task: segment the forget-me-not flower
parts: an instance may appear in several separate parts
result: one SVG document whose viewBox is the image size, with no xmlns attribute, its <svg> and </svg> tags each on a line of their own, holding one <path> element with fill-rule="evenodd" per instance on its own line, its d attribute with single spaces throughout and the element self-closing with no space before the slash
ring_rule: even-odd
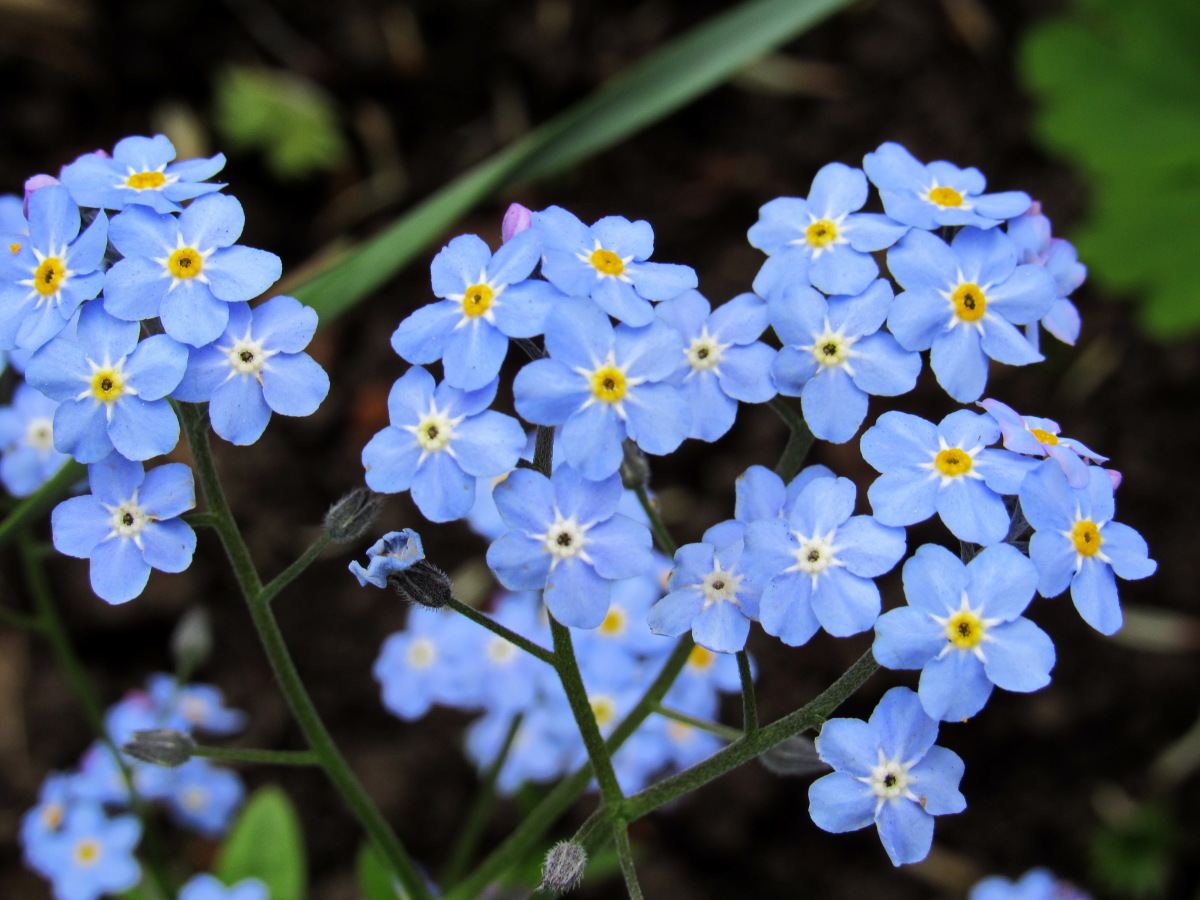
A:
<svg viewBox="0 0 1200 900">
<path fill-rule="evenodd" d="M 76 804 L 65 820 L 57 846 L 59 852 L 55 864 L 40 873 L 51 880 L 56 900 L 96 900 L 105 894 L 118 894 L 135 886 L 141 878 L 141 870 L 134 853 L 141 837 L 141 824 L 134 815 L 121 815 L 109 818 L 99 804 Z"/>
<path fill-rule="evenodd" d="M 986 399 L 978 403 L 998 422 L 1002 433 L 1004 446 L 1008 449 L 1028 456 L 1053 458 L 1059 463 L 1073 488 L 1083 488 L 1087 486 L 1089 477 L 1087 459 L 1097 463 L 1106 462 L 1108 458 L 1096 453 L 1077 440 L 1061 436 L 1059 423 L 1049 419 L 1030 416 L 1022 416 L 1010 407 L 995 399 Z"/>
<path fill-rule="evenodd" d="M 1039 203 L 1035 201 L 1028 212 L 1009 221 L 1006 232 L 1017 245 L 1021 262 L 1044 266 L 1055 280 L 1056 296 L 1050 310 L 1040 321 L 1041 326 L 1064 343 L 1075 345 L 1081 326 L 1080 314 L 1072 301 L 1067 299 L 1086 279 L 1087 269 L 1078 259 L 1076 250 L 1067 240 L 1051 237 L 1051 222 L 1041 212 Z M 1038 324 L 1031 323 L 1025 326 L 1026 333 L 1035 348 L 1038 344 Z"/>
<path fill-rule="evenodd" d="M 827 466 L 818 464 L 805 467 L 792 481 L 785 485 L 781 477 L 771 470 L 759 465 L 751 466 L 735 480 L 735 518 L 718 523 L 706 530 L 702 538 L 705 542 L 720 546 L 743 540 L 747 525 L 759 519 L 789 518 L 801 492 L 815 478 L 825 477 L 834 478 L 834 473 Z"/>
<path fill-rule="evenodd" d="M 14 389 L 11 406 L 0 407 L 0 475 L 0 481 L 12 496 L 21 497 L 30 495 L 56 474 L 70 457 L 55 449 L 53 441 L 53 416 L 58 404 L 25 382 L 21 382 Z"/>
<path fill-rule="evenodd" d="M 194 876 L 181 887 L 178 896 L 178 900 L 268 900 L 269 896 L 267 886 L 257 878 L 247 878 L 227 886 L 210 874 L 202 873 Z"/>
<path fill-rule="evenodd" d="M 734 653 L 744 648 L 751 620 L 757 618 L 761 586 L 748 578 L 742 564 L 744 544 L 740 541 L 721 548 L 703 542 L 685 545 L 676 552 L 668 586 L 669 592 L 650 610 L 648 622 L 653 633 L 676 637 L 690 630 L 697 644 L 715 652 Z"/>
</svg>

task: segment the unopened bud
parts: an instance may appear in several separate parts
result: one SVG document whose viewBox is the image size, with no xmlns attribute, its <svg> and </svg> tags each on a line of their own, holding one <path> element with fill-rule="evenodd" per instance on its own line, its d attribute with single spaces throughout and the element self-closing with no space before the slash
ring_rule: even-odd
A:
<svg viewBox="0 0 1200 900">
<path fill-rule="evenodd" d="M 801 735 L 795 735 L 761 754 L 758 758 L 762 765 L 771 773 L 780 776 L 802 776 L 828 771 L 832 768 L 820 759 L 813 740 Z"/>
<path fill-rule="evenodd" d="M 347 543 L 357 540 L 363 536 L 373 523 L 383 505 L 384 495 L 373 492 L 365 487 L 358 487 L 351 491 L 331 506 L 324 517 L 324 528 L 331 541 L 337 543 Z"/>
<path fill-rule="evenodd" d="M 387 582 L 404 600 L 430 608 L 440 608 L 448 603 L 453 593 L 451 579 L 439 568 L 423 558 L 407 569 L 390 573 L 387 577 Z"/>
<path fill-rule="evenodd" d="M 213 646 L 213 639 L 210 615 L 204 607 L 197 606 L 190 609 L 180 620 L 170 638 L 170 649 L 175 665 L 175 669 L 180 681 L 187 681 L 193 673 L 209 659 Z"/>
<path fill-rule="evenodd" d="M 502 241 L 506 243 L 519 233 L 529 229 L 532 225 L 532 214 L 529 209 L 517 203 L 512 203 L 508 208 L 502 220 Z"/>
<path fill-rule="evenodd" d="M 135 730 L 133 740 L 122 747 L 123 752 L 141 761 L 164 767 L 177 767 L 191 759 L 196 746 L 195 741 L 189 736 L 177 730 L 171 729 Z"/>
<path fill-rule="evenodd" d="M 546 892 L 561 892 L 568 891 L 577 886 L 581 880 L 587 863 L 587 853 L 580 844 L 570 841 L 561 841 L 548 852 L 542 867 L 542 880 L 539 890 Z"/>
<path fill-rule="evenodd" d="M 645 487 L 649 477 L 649 465 L 645 455 L 639 447 L 630 439 L 625 439 L 622 444 L 623 458 L 619 470 L 623 486 L 627 489 L 634 490 Z"/>
<path fill-rule="evenodd" d="M 29 214 L 28 205 L 30 196 L 38 189 L 48 186 L 62 184 L 57 178 L 47 174 L 37 174 L 27 179 L 24 184 L 23 213 L 27 219 Z"/>
</svg>

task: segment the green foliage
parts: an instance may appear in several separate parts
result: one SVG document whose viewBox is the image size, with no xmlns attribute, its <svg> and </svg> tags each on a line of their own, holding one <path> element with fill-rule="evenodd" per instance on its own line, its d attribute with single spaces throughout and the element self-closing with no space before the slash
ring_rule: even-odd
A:
<svg viewBox="0 0 1200 900">
<path fill-rule="evenodd" d="M 480 164 L 415 207 L 379 235 L 292 292 L 299 300 L 315 308 L 324 324 L 346 311 L 387 281 L 434 242 L 462 215 L 504 186 L 543 178 L 590 157 L 657 121 L 726 80 L 760 56 L 790 40 L 846 5 L 852 0 L 749 0 L 697 27 L 598 89 L 595 93 L 535 130 L 521 141 Z"/>
<path fill-rule="evenodd" d="M 1045 144 L 1080 168 L 1092 184 L 1093 202 L 1089 220 L 1072 236 L 1090 273 L 1107 288 L 1134 294 L 1141 301 L 1140 321 L 1151 334 L 1172 338 L 1200 329 L 1200 269 L 1194 263 L 1200 237 L 1200 114 L 1200 4 L 1175 0 L 1077 0 L 1071 16 L 1043 24 L 1027 39 L 1022 60 L 1025 78 L 1038 99 L 1038 129 Z"/>
<path fill-rule="evenodd" d="M 271 170 L 281 180 L 302 178 L 337 165 L 345 157 L 346 149 L 331 100 L 315 83 L 293 72 L 255 67 L 229 66 L 218 78 L 215 90 L 217 126 L 226 144 L 235 149 L 262 151 Z"/>
<path fill-rule="evenodd" d="M 1176 840 L 1176 827 L 1168 810 L 1159 804 L 1147 803 L 1122 824 L 1102 827 L 1093 837 L 1091 846 L 1092 864 L 1095 881 L 1113 895 L 1134 898 L 1155 898 L 1165 896 L 1171 870 Z"/>
<path fill-rule="evenodd" d="M 267 885 L 271 900 L 305 900 L 307 879 L 305 851 L 297 811 L 283 790 L 269 785 L 258 790 L 249 799 L 219 851 L 214 869 L 215 876 L 228 887 L 245 878 L 258 878 Z"/>
</svg>

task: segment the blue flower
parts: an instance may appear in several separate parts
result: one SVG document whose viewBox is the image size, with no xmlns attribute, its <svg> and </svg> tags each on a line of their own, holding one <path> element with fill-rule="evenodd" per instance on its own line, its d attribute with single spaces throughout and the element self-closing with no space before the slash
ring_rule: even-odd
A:
<svg viewBox="0 0 1200 900">
<path fill-rule="evenodd" d="M 434 295 L 447 299 L 422 307 L 400 323 L 392 337 L 392 348 L 408 362 L 423 365 L 442 359 L 446 382 L 463 390 L 478 390 L 497 377 L 507 352 L 509 337 L 526 338 L 541 334 L 552 302 L 568 299 L 548 282 L 528 278 L 540 259 L 541 245 L 534 231 L 522 231 L 502 246 L 493 256 L 485 241 L 474 235 L 458 235 L 434 258 L 431 268 Z"/>
<path fill-rule="evenodd" d="M 567 295 L 590 298 L 602 311 L 633 327 L 648 325 L 653 319 L 652 301 L 669 300 L 698 285 L 696 274 L 689 266 L 646 262 L 653 251 L 654 235 L 648 221 L 631 222 L 620 216 L 604 217 L 589 227 L 568 211 L 554 205 L 534 215 L 534 228 L 545 246 L 541 274 Z"/>
<path fill-rule="evenodd" d="M 356 576 L 361 587 L 370 584 L 380 588 L 387 588 L 387 576 L 394 572 L 405 571 L 424 558 L 422 543 L 419 535 L 410 528 L 387 533 L 368 549 L 368 564 L 365 568 L 355 560 L 349 564 L 349 571 Z"/>
<path fill-rule="evenodd" d="M 46 877 L 50 877 L 63 853 L 62 846 L 62 833 L 65 822 L 71 808 L 79 802 L 77 787 L 78 776 L 52 772 L 44 781 L 39 792 L 38 803 L 21 817 L 19 838 L 25 860 L 30 867 Z"/>
<path fill-rule="evenodd" d="M 81 304 L 97 296 L 104 283 L 103 263 L 109 224 L 103 213 L 97 215 L 81 235 L 79 209 L 62 186 L 49 186 L 34 192 L 30 199 L 28 236 L 9 232 L 0 236 L 11 252 L 0 252 L 0 349 L 37 349 L 63 331 Z"/>
<path fill-rule="evenodd" d="M 427 610 L 411 607 L 406 629 L 392 634 L 385 641 L 373 667 L 374 676 L 381 686 L 383 703 L 390 712 L 404 720 L 413 720 L 424 716 L 435 702 L 465 710 L 479 708 L 481 663 L 474 638 L 478 626 L 456 613 L 442 610 Z"/>
<path fill-rule="evenodd" d="M 984 231 L 971 227 L 962 229 L 949 245 L 931 233 L 914 230 L 887 252 L 891 274 L 906 290 L 895 299 L 887 324 L 901 345 L 910 350 L 931 349 L 930 363 L 940 384 L 959 402 L 974 402 L 982 393 L 987 380 L 988 357 L 1009 365 L 1024 365 L 1044 359 L 1016 326 L 1036 322 L 1050 312 L 1055 296 L 1054 280 L 1042 265 L 1018 264 L 1016 244 L 1000 230 Z"/>
<path fill-rule="evenodd" d="M 715 652 L 734 653 L 744 648 L 751 620 L 757 618 L 761 586 L 748 579 L 742 563 L 744 545 L 740 541 L 719 549 L 708 543 L 696 543 L 683 546 L 676 552 L 668 586 L 669 593 L 657 602 L 650 612 L 648 620 L 653 633 L 676 637 L 690 630 L 697 644 Z"/>
<path fill-rule="evenodd" d="M 804 417 L 815 437 L 841 444 L 851 439 L 866 417 L 869 395 L 896 396 L 914 388 L 921 366 L 920 353 L 903 349 L 892 335 L 880 330 L 894 298 L 888 281 L 875 280 L 861 295 L 826 298 L 813 289 L 802 285 L 789 287 L 771 296 L 768 302 L 772 324 L 783 345 L 772 366 L 772 374 L 781 394 L 801 397 Z"/>
<path fill-rule="evenodd" d="M 619 470 L 623 454 L 621 443 L 628 436 L 646 453 L 661 455 L 674 451 L 689 433 L 691 417 L 689 407 L 677 388 L 665 382 L 676 369 L 683 350 L 681 335 L 660 320 L 638 329 L 623 324 L 614 329 L 606 316 L 594 307 L 576 306 L 570 310 L 560 309 L 548 319 L 545 340 L 551 358 L 531 361 L 518 374 L 513 385 L 516 410 L 524 419 L 535 424 L 562 426 L 561 437 L 566 462 L 592 480 L 602 480 Z"/>
<path fill-rule="evenodd" d="M 1016 494 L 1024 476 L 1037 462 L 1002 449 L 986 449 L 1000 437 L 999 425 L 989 416 L 961 409 L 945 417 L 937 426 L 916 416 L 898 411 L 886 412 L 861 438 L 860 445 L 864 459 L 881 474 L 867 490 L 875 517 L 887 525 L 912 525 L 937 513 L 958 539 L 987 546 L 1005 539 L 1011 521 L 1001 495 Z"/>
<path fill-rule="evenodd" d="M 123 603 L 141 594 L 152 568 L 167 572 L 182 572 L 190 564 L 197 540 L 192 528 L 177 517 L 196 506 L 192 473 L 186 465 L 171 462 L 144 473 L 142 465 L 114 455 L 104 462 L 89 466 L 89 478 L 93 494 L 63 500 L 51 513 L 54 548 L 69 556 L 90 559 L 91 584 L 96 594 L 109 603 Z"/>
<path fill-rule="evenodd" d="M 247 301 L 267 290 L 281 275 L 281 262 L 275 254 L 235 244 L 245 225 L 242 205 L 233 197 L 214 194 L 198 198 L 178 217 L 158 214 L 143 206 L 129 207 L 113 218 L 108 239 L 125 256 L 107 271 L 104 284 L 106 309 L 116 317 L 132 321 L 158 317 L 167 335 L 198 348 L 219 339 L 229 320 L 229 304 Z"/>
<path fill-rule="evenodd" d="M 788 518 L 765 518 L 752 522 L 746 527 L 744 569 L 763 587 L 758 614 L 764 630 L 793 646 L 805 644 L 821 626 L 833 636 L 843 637 L 862 632 L 873 626 L 881 608 L 880 594 L 873 580 L 891 569 L 906 552 L 904 528 L 884 526 L 868 515 L 853 516 L 856 489 L 848 478 L 815 478 L 802 490 Z"/>
<path fill-rule="evenodd" d="M 197 874 L 187 881 L 180 889 L 177 900 L 268 900 L 269 896 L 267 887 L 261 880 L 254 878 L 243 879 L 228 887 L 210 874 Z"/>
<path fill-rule="evenodd" d="M 391 493 L 411 490 L 413 500 L 426 518 L 437 523 L 465 517 L 475 500 L 475 478 L 501 475 L 515 466 L 527 439 L 518 420 L 487 408 L 496 394 L 497 380 L 474 392 L 461 391 L 445 383 L 436 386 L 433 377 L 423 368 L 413 367 L 393 384 L 388 401 L 391 425 L 377 433 L 362 450 L 367 485 L 378 492 Z"/>
<path fill-rule="evenodd" d="M 635 577 L 649 570 L 653 561 L 649 528 L 616 512 L 624 490 L 618 475 L 592 482 L 568 466 L 560 466 L 550 479 L 531 469 L 518 469 L 495 488 L 494 499 L 509 530 L 489 546 L 487 563 L 502 584 L 512 590 L 544 590 L 544 601 L 551 614 L 564 625 L 591 629 L 603 623 L 609 606 L 611 580 Z"/>
<path fill-rule="evenodd" d="M 1050 311 L 1039 321 L 1055 338 L 1074 346 L 1080 332 L 1081 320 L 1077 307 L 1067 298 L 1086 280 L 1087 268 L 1079 262 L 1075 248 L 1064 239 L 1051 237 L 1051 225 L 1049 219 L 1040 213 L 1040 203 L 1034 202 L 1028 212 L 1009 221 L 1006 231 L 1019 248 L 1020 262 L 1044 266 L 1055 280 L 1056 297 Z M 1027 335 L 1034 346 L 1038 346 L 1038 326 L 1031 323 L 1025 326 Z"/>
<path fill-rule="evenodd" d="M 669 381 L 679 387 L 691 410 L 691 428 L 687 436 L 713 442 L 728 432 L 735 420 L 738 402 L 764 403 L 777 393 L 769 372 L 775 351 L 759 340 L 768 323 L 766 305 L 754 294 L 741 294 L 711 312 L 708 301 L 694 289 L 660 304 L 655 311 L 658 318 L 674 328 L 684 339 L 683 359 Z"/>
<path fill-rule="evenodd" d="M 863 291 L 878 274 L 878 266 L 869 254 L 890 247 L 908 231 L 910 227 L 881 214 L 857 212 L 867 201 L 868 185 L 863 172 L 840 163 L 829 163 L 814 176 L 807 200 L 781 196 L 760 208 L 759 219 L 748 231 L 749 242 L 770 256 L 755 280 L 754 291 L 768 299 L 777 288 L 786 284 L 812 285 L 828 294 L 857 294 Z"/>
<path fill-rule="evenodd" d="M 809 788 L 810 815 L 817 826 L 834 834 L 855 831 L 875 823 L 883 846 L 894 866 L 917 862 L 925 858 L 932 844 L 933 816 L 962 812 L 967 804 L 958 788 L 964 769 L 962 761 L 954 752 L 935 745 L 939 725 L 926 715 L 915 692 L 899 686 L 886 692 L 867 723 L 857 719 L 829 719 L 816 739 L 817 755 L 836 770 L 814 782 Z"/>
<path fill-rule="evenodd" d="M 994 399 L 985 399 L 979 403 L 999 424 L 1003 437 L 1004 446 L 1008 449 L 1025 455 L 1039 457 L 1051 457 L 1059 463 L 1073 488 L 1085 488 L 1089 481 L 1088 465 L 1083 458 L 1102 464 L 1109 458 L 1099 455 L 1075 439 L 1061 437 L 1059 424 L 1049 419 L 1030 416 L 1022 416 L 1006 405 Z"/>
<path fill-rule="evenodd" d="M 288 416 L 312 415 L 329 392 L 329 376 L 304 350 L 317 328 L 317 312 L 289 296 L 277 296 L 251 310 L 246 303 L 229 304 L 229 321 L 223 334 L 210 345 L 190 351 L 187 369 L 172 397 L 188 402 L 208 402 L 213 430 L 223 438 L 237 445 L 253 444 L 263 433 L 273 411 Z"/>
<path fill-rule="evenodd" d="M 173 676 L 158 672 L 148 679 L 146 691 L 156 710 L 156 715 L 160 723 L 151 727 L 166 727 L 189 733 L 196 729 L 212 735 L 225 736 L 235 734 L 244 728 L 248 717 L 244 711 L 226 707 L 222 693 L 216 686 L 202 684 L 179 684 Z"/>
<path fill-rule="evenodd" d="M 166 335 L 152 335 L 139 342 L 139 324 L 120 321 L 107 314 L 101 304 L 89 304 L 80 312 L 77 343 L 61 338 L 49 342 L 31 358 L 25 375 L 29 383 L 59 404 L 53 419 L 54 447 L 86 464 L 102 460 L 114 449 L 127 459 L 139 461 L 170 452 L 178 441 L 179 423 L 165 396 L 178 386 L 187 365 L 187 349 Z"/>
<path fill-rule="evenodd" d="M 1037 589 L 1045 597 L 1057 596 L 1070 586 L 1072 599 L 1084 621 L 1107 636 L 1121 629 L 1122 618 L 1114 575 L 1132 581 L 1154 574 L 1158 564 L 1148 557 L 1147 543 L 1133 528 L 1113 521 L 1115 507 L 1113 483 L 1106 470 L 1090 466 L 1087 488 L 1073 489 L 1058 463 L 1048 459 L 1027 476 L 1019 488 L 1022 512 L 1035 530 L 1028 548 L 1039 575 Z"/>
<path fill-rule="evenodd" d="M 864 157 L 864 168 L 868 177 L 879 189 L 885 210 L 892 219 L 921 229 L 932 230 L 941 226 L 967 225 L 987 229 L 1025 212 L 1032 202 L 1028 194 L 1019 191 L 983 194 L 987 181 L 976 168 L 961 169 L 945 161 L 922 164 L 899 144 L 887 142 Z"/>
<path fill-rule="evenodd" d="M 990 876 L 978 882 L 971 890 L 968 900 L 1090 900 L 1091 897 L 1068 882 L 1058 880 L 1047 869 L 1032 869 L 1015 882 L 998 876 Z"/>
<path fill-rule="evenodd" d="M 53 443 L 53 417 L 57 404 L 23 381 L 14 390 L 12 406 L 0 408 L 0 452 L 4 453 L 0 461 L 0 481 L 12 496 L 23 497 L 32 494 L 62 468 L 70 457 L 56 450 Z"/>
<path fill-rule="evenodd" d="M 789 518 L 801 491 L 815 478 L 836 476 L 827 466 L 817 464 L 805 467 L 786 487 L 781 477 L 771 470 L 759 465 L 751 466 L 735 480 L 735 518 L 721 522 L 708 528 L 702 537 L 705 542 L 722 546 L 744 539 L 746 526 L 758 519 Z"/>
<path fill-rule="evenodd" d="M 908 606 L 886 612 L 877 622 L 873 653 L 882 666 L 894 669 L 922 669 L 918 694 L 925 711 L 933 718 L 948 721 L 964 720 L 980 712 L 995 686 L 1011 691 L 1032 692 L 1048 684 L 1056 653 L 1049 637 L 1022 614 L 1032 599 L 1038 578 L 1036 569 L 1026 556 L 1008 543 L 986 547 L 967 566 L 945 548 L 926 543 L 904 565 L 903 578 Z"/>
<path fill-rule="evenodd" d="M 165 789 L 155 795 L 164 800 L 174 819 L 180 825 L 210 837 L 218 837 L 226 832 L 245 795 L 245 788 L 239 776 L 231 770 L 216 766 L 203 758 L 195 758 L 174 769 L 157 770 L 156 774 L 165 774 Z"/>
<path fill-rule="evenodd" d="M 50 870 L 42 873 L 52 880 L 56 900 L 95 900 L 105 894 L 117 894 L 134 887 L 140 879 L 141 870 L 133 854 L 141 838 L 141 825 L 133 815 L 123 815 L 109 818 L 97 804 L 79 804 L 68 814 L 61 832 L 57 864 Z"/>
<path fill-rule="evenodd" d="M 84 154 L 61 170 L 60 179 L 80 206 L 119 209 L 135 204 L 147 206 L 160 213 L 181 211 L 180 202 L 219 190 L 226 185 L 217 183 L 202 183 L 224 168 L 225 156 L 219 153 L 210 159 L 195 159 L 173 163 L 177 151 L 165 135 L 151 137 L 135 136 L 124 138 L 115 145 L 111 158 L 100 152 Z"/>
</svg>

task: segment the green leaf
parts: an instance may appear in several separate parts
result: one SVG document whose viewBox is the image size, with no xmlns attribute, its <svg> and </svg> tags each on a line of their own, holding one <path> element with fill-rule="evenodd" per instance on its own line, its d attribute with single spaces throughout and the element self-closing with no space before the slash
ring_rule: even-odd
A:
<svg viewBox="0 0 1200 900">
<path fill-rule="evenodd" d="M 1156 337 L 1177 337 L 1200 329 L 1200 270 L 1189 263 L 1200 240 L 1200 159 L 1200 59 L 1193 50 L 1200 40 L 1200 4 L 1163 0 L 1077 0 L 1072 16 L 1044 24 L 1032 32 L 1023 48 L 1022 69 L 1039 103 L 1037 127 L 1044 144 L 1076 165 L 1091 181 L 1094 202 L 1089 217 L 1075 237 L 1080 256 L 1096 280 L 1110 289 L 1130 293 L 1141 304 L 1140 323 Z"/>
<path fill-rule="evenodd" d="M 293 291 L 295 297 L 315 308 L 324 323 L 349 309 L 391 278 L 476 204 L 504 186 L 544 178 L 609 147 L 676 110 L 726 80 L 765 53 L 785 43 L 839 9 L 849 5 L 852 0 L 750 0 L 692 30 L 601 87 L 596 92 L 535 130 L 521 141 L 475 167 L 422 202 L 381 233 Z"/>
<path fill-rule="evenodd" d="M 318 171 L 334 167 L 345 157 L 346 149 L 331 99 L 317 84 L 293 72 L 260 68 L 230 66 L 219 74 L 215 87 L 216 125 L 226 143 L 232 148 L 264 151 L 269 166 L 276 176 L 284 180 L 306 177 Z"/>
<path fill-rule="evenodd" d="M 256 791 L 245 805 L 219 852 L 214 869 L 214 875 L 228 887 L 245 878 L 258 878 L 267 885 L 271 900 L 304 900 L 307 882 L 305 852 L 297 812 L 287 795 L 277 787 L 267 786 Z"/>
<path fill-rule="evenodd" d="M 403 900 L 404 894 L 380 856 L 369 843 L 364 843 L 360 848 L 356 863 L 356 868 L 358 887 L 363 900 Z"/>
<path fill-rule="evenodd" d="M 1092 838 L 1091 855 L 1095 880 L 1113 895 L 1137 898 L 1155 898 L 1165 896 L 1170 876 L 1175 846 L 1178 841 L 1177 828 L 1168 810 L 1163 805 L 1148 803 L 1138 810 L 1127 822 L 1100 828 Z"/>
</svg>

